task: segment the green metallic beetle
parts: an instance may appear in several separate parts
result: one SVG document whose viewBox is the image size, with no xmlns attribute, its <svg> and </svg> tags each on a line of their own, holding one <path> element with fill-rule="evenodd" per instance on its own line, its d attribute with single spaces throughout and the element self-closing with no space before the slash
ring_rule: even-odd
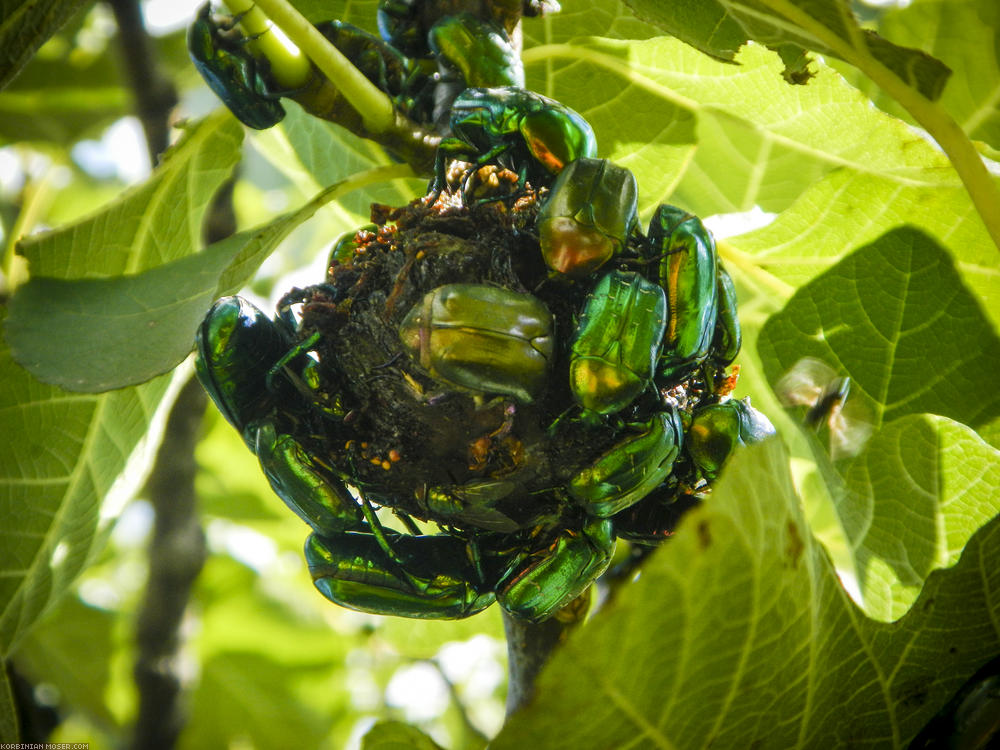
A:
<svg viewBox="0 0 1000 750">
<path fill-rule="evenodd" d="M 662 204 L 657 209 L 650 223 L 647 238 L 647 251 L 650 262 L 656 262 L 658 283 L 668 295 L 669 319 L 659 369 L 666 380 L 679 381 L 709 354 L 715 332 L 718 307 L 718 262 L 714 239 L 698 218 L 676 207 Z"/>
<path fill-rule="evenodd" d="M 630 171 L 605 160 L 579 158 L 569 163 L 559 175 L 538 215 L 537 226 L 543 259 L 549 268 L 563 275 L 581 277 L 592 273 L 621 252 L 637 221 L 638 188 L 635 178 Z"/>
<path fill-rule="evenodd" d="M 377 87 L 392 99 L 397 109 L 418 122 L 429 122 L 433 110 L 435 83 L 430 73 L 416 61 L 405 56 L 397 49 L 376 36 L 351 24 L 335 20 L 316 23 L 316 29 Z"/>
<path fill-rule="evenodd" d="M 662 289 L 634 272 L 614 271 L 605 275 L 590 294 L 573 336 L 569 372 L 570 387 L 576 401 L 586 410 L 601 414 L 610 414 L 621 410 L 630 403 L 649 385 L 663 341 L 667 318 L 666 298 Z"/>
<path fill-rule="evenodd" d="M 507 512 L 507 500 L 518 500 L 515 496 L 517 486 L 514 482 L 503 479 L 478 479 L 459 485 L 427 488 L 422 498 L 429 514 L 447 520 L 453 519 L 457 522 L 480 529 L 503 533 L 511 533 L 519 530 L 525 525 L 523 521 L 516 520 L 511 511 Z"/>
<path fill-rule="evenodd" d="M 187 44 L 190 56 L 196 68 L 212 90 L 241 122 L 254 129 L 268 129 L 284 119 L 285 111 L 278 100 L 279 95 L 273 93 L 266 77 L 268 68 L 266 60 L 258 60 L 250 54 L 245 45 L 245 39 L 235 32 L 229 33 L 237 21 L 219 22 L 212 16 L 210 4 L 206 3 L 199 11 L 188 31 Z"/>
<path fill-rule="evenodd" d="M 749 398 L 739 400 L 730 400 L 704 407 L 695 411 L 688 433 L 687 451 L 705 479 L 714 480 L 721 471 L 726 461 L 737 446 L 749 445 L 763 440 L 775 434 L 775 429 L 766 416 L 751 406 Z"/>
<path fill-rule="evenodd" d="M 612 523 L 606 519 L 594 519 L 577 531 L 563 531 L 542 547 L 528 553 L 515 567 L 502 577 L 496 587 L 496 600 L 506 611 L 518 618 L 534 622 L 545 620 L 578 596 L 608 568 L 615 547 Z"/>
<path fill-rule="evenodd" d="M 737 312 L 737 299 L 734 285 L 732 279 L 720 262 L 718 266 L 717 293 L 717 320 L 711 348 L 711 357 L 718 367 L 724 368 L 731 364 L 736 358 L 741 348 L 741 329 Z"/>
<path fill-rule="evenodd" d="M 275 323 L 249 302 L 234 296 L 218 300 L 205 317 L 196 334 L 196 372 L 204 387 L 223 415 L 240 433 L 252 451 L 256 447 L 256 430 L 247 431 L 248 426 L 275 413 L 281 404 L 288 411 L 287 404 L 296 402 L 298 395 L 293 387 L 284 379 L 274 380 L 275 387 L 268 387 L 268 375 L 273 367 L 295 347 L 291 332 Z"/>
<path fill-rule="evenodd" d="M 675 408 L 657 414 L 646 424 L 640 426 L 641 432 L 622 441 L 597 459 L 593 465 L 584 469 L 571 478 L 566 487 L 567 492 L 589 515 L 608 518 L 641 500 L 664 481 L 671 472 L 683 444 L 683 423 Z"/>
<path fill-rule="evenodd" d="M 410 310 L 400 326 L 400 336 L 410 355 L 433 377 L 451 385 L 478 391 L 508 395 L 524 403 L 530 403 L 544 388 L 548 369 L 553 353 L 552 323 L 550 314 L 541 301 L 532 296 L 482 284 L 451 284 L 434 289 Z"/>
<path fill-rule="evenodd" d="M 379 0 L 376 19 L 377 26 L 382 39 L 399 50 L 404 54 L 411 57 L 423 57 L 428 55 L 430 51 L 427 45 L 427 28 L 423 23 L 423 15 L 420 11 L 425 10 L 426 2 L 422 0 Z"/>
<path fill-rule="evenodd" d="M 272 321 L 253 305 L 240 297 L 225 297 L 216 302 L 200 326 L 196 336 L 196 372 L 207 392 L 228 421 L 239 431 L 248 447 L 256 454 L 273 490 L 292 510 L 317 531 L 329 533 L 355 527 L 361 522 L 361 513 L 357 504 L 333 472 L 307 453 L 292 434 L 306 421 L 311 407 L 307 386 L 299 375 L 310 358 L 297 347 L 289 330 L 283 324 Z"/>
<path fill-rule="evenodd" d="M 596 156 L 596 140 L 590 126 L 582 116 L 556 101 L 530 91 L 514 87 L 469 88 L 454 100 L 450 122 L 453 137 L 442 140 L 437 150 L 434 179 L 429 189 L 431 196 L 437 196 L 445 186 L 446 163 L 453 159 L 472 161 L 478 166 L 494 163 L 518 173 L 521 188 L 528 179 L 543 184 L 575 159 Z"/>
<path fill-rule="evenodd" d="M 365 612 L 425 619 L 455 619 L 470 616 L 488 607 L 495 599 L 491 584 L 474 582 L 474 566 L 462 541 L 449 535 L 413 536 L 392 533 L 388 540 L 397 559 L 393 559 L 384 550 L 375 535 L 370 533 L 349 533 L 331 537 L 311 534 L 306 543 L 305 555 L 314 583 L 323 595 L 339 605 Z"/>
<path fill-rule="evenodd" d="M 495 24 L 468 13 L 462 13 L 439 20 L 428 33 L 428 44 L 437 64 L 438 78 L 435 88 L 434 121 L 441 127 L 447 127 L 455 98 L 467 88 L 512 87 L 524 87 L 525 83 L 523 65 L 506 32 Z"/>
</svg>

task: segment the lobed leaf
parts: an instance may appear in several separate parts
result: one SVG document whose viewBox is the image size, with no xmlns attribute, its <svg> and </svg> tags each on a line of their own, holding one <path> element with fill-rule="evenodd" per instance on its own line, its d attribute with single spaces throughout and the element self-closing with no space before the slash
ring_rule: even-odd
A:
<svg viewBox="0 0 1000 750">
<path fill-rule="evenodd" d="M 779 441 L 773 440 L 736 454 L 707 503 L 684 518 L 675 536 L 644 564 L 636 581 L 623 589 L 589 625 L 574 634 L 541 675 L 533 703 L 510 720 L 491 746 L 500 750 L 523 747 L 790 748 L 861 746 L 902 748 L 977 668 L 999 652 L 1000 578 L 1000 519 L 976 532 L 955 568 L 932 573 L 913 610 L 896 624 L 868 620 L 844 591 L 826 555 L 804 524 Z"/>
<path fill-rule="evenodd" d="M 858 585 L 864 599 L 864 607 L 869 616 L 888 621 L 902 617 L 913 603 L 932 570 L 955 565 L 971 535 L 1000 513 L 1000 452 L 983 441 L 972 429 L 942 417 L 912 414 L 892 422 L 872 438 L 866 450 L 843 469 L 844 489 L 836 504 L 854 557 Z"/>
<path fill-rule="evenodd" d="M 837 173 L 884 180 L 898 189 L 961 189 L 959 179 L 941 154 L 901 123 L 871 108 L 870 101 L 848 86 L 830 69 L 820 65 L 808 86 L 787 86 L 780 77 L 781 65 L 776 56 L 757 45 L 747 45 L 739 55 L 740 68 L 708 58 L 674 39 L 660 37 L 639 42 L 598 38 L 543 37 L 529 40 L 524 56 L 529 87 L 562 102 L 583 114 L 595 129 L 600 154 L 634 171 L 640 186 L 640 211 L 648 215 L 659 202 L 671 201 L 701 215 L 749 210 L 755 206 L 777 213 L 794 204 L 819 179 Z M 622 113 L 630 113 L 625 127 Z"/>
<path fill-rule="evenodd" d="M 963 284 L 949 255 L 931 238 L 919 230 L 903 226 L 858 249 L 798 290 L 781 312 L 767 321 L 761 332 L 759 348 L 768 381 L 775 383 L 803 357 L 817 358 L 852 379 L 852 394 L 871 408 L 874 428 L 909 414 L 931 413 L 946 416 L 975 428 L 1000 416 L 1000 396 L 985 375 L 1000 358 L 1000 340 L 974 297 Z"/>
<path fill-rule="evenodd" d="M 764 324 L 757 344 L 767 379 L 775 384 L 807 357 L 825 362 L 837 374 L 851 377 L 851 391 L 844 413 L 853 405 L 875 433 L 867 445 L 846 446 L 853 459 L 831 465 L 821 446 L 817 453 L 843 526 L 868 614 L 888 620 L 903 615 L 932 570 L 953 564 L 969 536 L 1000 511 L 1000 474 L 997 469 L 998 453 L 969 429 L 992 424 L 1000 414 L 1000 397 L 984 375 L 1000 357 L 1000 340 L 977 302 L 962 283 L 949 256 L 931 238 L 914 228 L 902 227 L 859 249 L 798 290 L 783 309 Z M 837 457 L 837 441 L 857 426 L 844 423 L 826 429 L 829 451 Z"/>
</svg>

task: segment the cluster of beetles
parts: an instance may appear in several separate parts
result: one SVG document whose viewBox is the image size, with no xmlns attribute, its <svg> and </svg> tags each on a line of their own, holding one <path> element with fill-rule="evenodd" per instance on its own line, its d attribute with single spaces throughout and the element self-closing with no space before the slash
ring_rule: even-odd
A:
<svg viewBox="0 0 1000 750">
<path fill-rule="evenodd" d="M 638 187 L 632 172 L 598 156 L 594 130 L 578 112 L 525 88 L 523 70 L 501 18 L 428 12 L 429 1 L 382 0 L 378 17 L 381 37 L 337 21 L 316 25 L 406 116 L 442 134 L 427 195 L 403 207 L 372 206 L 372 222 L 334 243 L 325 280 L 287 293 L 271 317 L 240 297 L 223 297 L 209 311 L 196 336 L 197 372 L 208 393 L 254 453 L 276 494 L 313 529 L 304 551 L 316 587 L 330 600 L 354 610 L 419 618 L 462 618 L 496 603 L 512 616 L 535 622 L 548 619 L 579 597 L 610 565 L 617 537 L 641 546 L 657 545 L 672 534 L 681 512 L 704 499 L 733 449 L 773 434 L 773 427 L 747 400 L 731 399 L 740 334 L 733 283 L 719 261 L 713 238 L 698 218 L 670 205 L 659 205 L 643 234 L 637 219 Z M 213 15 L 206 5 L 188 34 L 192 60 L 232 112 L 250 127 L 271 127 L 285 114 L 263 60 L 256 60 L 235 37 L 234 20 Z"/>
</svg>

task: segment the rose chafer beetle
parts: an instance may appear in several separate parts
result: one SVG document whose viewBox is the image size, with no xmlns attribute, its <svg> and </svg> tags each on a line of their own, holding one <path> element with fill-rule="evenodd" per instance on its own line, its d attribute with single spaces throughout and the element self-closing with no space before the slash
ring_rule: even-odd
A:
<svg viewBox="0 0 1000 750">
<path fill-rule="evenodd" d="M 393 533 L 387 538 L 397 559 L 390 557 L 384 550 L 375 535 L 370 533 L 346 533 L 331 538 L 312 533 L 306 542 L 305 556 L 316 587 L 331 601 L 351 609 L 377 614 L 390 614 L 414 618 L 453 619 L 467 617 L 484 609 L 494 602 L 495 596 L 490 585 L 475 582 L 475 570 L 463 541 L 449 535 L 413 536 Z"/>
<path fill-rule="evenodd" d="M 582 116 L 552 99 L 517 87 L 470 88 L 457 97 L 453 105 L 450 123 L 453 137 L 442 140 L 437 149 L 434 179 L 429 190 L 432 196 L 438 195 L 445 186 L 446 163 L 450 158 L 472 161 L 478 166 L 494 163 L 518 173 L 521 188 L 527 180 L 546 181 L 575 159 L 596 156 L 596 140 L 590 126 Z"/>
<path fill-rule="evenodd" d="M 718 266 L 717 291 L 717 317 L 716 328 L 711 347 L 711 358 L 720 367 L 725 368 L 734 361 L 741 348 L 741 330 L 737 310 L 737 299 L 734 285 L 732 279 L 720 262 Z"/>
<path fill-rule="evenodd" d="M 408 116 L 420 122 L 429 121 L 433 108 L 434 82 L 429 74 L 415 61 L 405 56 L 397 49 L 376 36 L 351 24 L 335 20 L 316 23 L 316 29 L 377 87 L 393 100 L 395 107 Z"/>
<path fill-rule="evenodd" d="M 596 460 L 593 465 L 584 469 L 571 478 L 566 487 L 568 494 L 592 516 L 610 517 L 641 500 L 664 481 L 671 472 L 683 444 L 683 425 L 676 408 L 656 414 L 647 424 L 641 426 L 641 432 L 620 442 Z"/>
<path fill-rule="evenodd" d="M 665 378 L 677 382 L 709 354 L 716 328 L 718 283 L 717 256 L 714 239 L 698 218 L 676 207 L 662 204 L 657 209 L 650 223 L 647 237 L 649 260 L 656 263 L 658 283 L 667 294 L 669 317 L 659 369 Z"/>
<path fill-rule="evenodd" d="M 573 336 L 569 371 L 570 387 L 575 399 L 584 409 L 600 414 L 610 414 L 621 410 L 635 399 L 650 383 L 666 329 L 667 305 L 663 289 L 634 272 L 614 271 L 605 275 L 590 294 Z"/>
<path fill-rule="evenodd" d="M 432 377 L 457 387 L 510 396 L 529 404 L 544 388 L 549 364 L 553 354 L 552 319 L 544 304 L 533 296 L 483 284 L 450 284 L 434 289 L 412 308 L 400 325 L 400 336 L 409 353 Z"/>
<path fill-rule="evenodd" d="M 518 618 L 534 622 L 545 620 L 577 597 L 607 569 L 614 551 L 614 536 L 611 522 L 606 519 L 594 519 L 577 531 L 564 530 L 540 548 L 530 552 L 510 571 L 503 576 L 496 587 L 496 600 L 506 611 Z"/>
<path fill-rule="evenodd" d="M 630 171 L 605 160 L 579 158 L 569 163 L 559 175 L 538 215 L 537 228 L 543 258 L 549 269 L 568 276 L 585 276 L 595 271 L 620 252 L 637 222 L 638 187 L 635 178 Z"/>
<path fill-rule="evenodd" d="M 507 34 L 500 26 L 468 13 L 461 13 L 440 19 L 428 33 L 428 45 L 436 61 L 439 75 L 435 91 L 434 122 L 447 127 L 454 99 L 466 89 L 472 87 L 525 87 L 523 65 Z"/>
<path fill-rule="evenodd" d="M 286 328 L 275 323 L 251 303 L 238 296 L 219 299 L 205 317 L 196 334 L 196 372 L 205 389 L 228 422 L 240 432 L 250 449 L 255 450 L 256 432 L 245 429 L 252 423 L 270 416 L 282 405 L 286 413 L 299 396 L 285 379 L 268 380 L 269 372 L 296 346 L 290 332 Z"/>
<path fill-rule="evenodd" d="M 190 56 L 196 68 L 212 90 L 241 122 L 254 129 L 268 129 L 284 119 L 285 111 L 279 101 L 279 95 L 272 92 L 266 77 L 268 65 L 266 60 L 257 60 L 245 47 L 246 40 L 233 29 L 237 19 L 224 23 L 217 22 L 211 12 L 210 4 L 206 3 L 200 9 L 188 31 L 187 44 Z"/>
<path fill-rule="evenodd" d="M 357 504 L 339 480 L 307 453 L 293 435 L 308 418 L 311 407 L 307 386 L 300 376 L 310 358 L 295 344 L 291 333 L 283 324 L 272 321 L 253 305 L 240 297 L 225 297 L 215 303 L 200 326 L 196 336 L 196 372 L 205 389 L 227 420 L 239 431 L 250 450 L 256 454 L 273 490 L 292 510 L 317 531 L 329 533 L 354 527 L 361 523 L 361 513 Z"/>
<path fill-rule="evenodd" d="M 741 400 L 730 400 L 704 407 L 695 411 L 688 433 L 687 451 L 705 479 L 714 480 L 721 471 L 726 461 L 737 446 L 750 445 L 776 434 L 773 426 L 764 414 L 752 407 L 748 397 Z"/>
</svg>

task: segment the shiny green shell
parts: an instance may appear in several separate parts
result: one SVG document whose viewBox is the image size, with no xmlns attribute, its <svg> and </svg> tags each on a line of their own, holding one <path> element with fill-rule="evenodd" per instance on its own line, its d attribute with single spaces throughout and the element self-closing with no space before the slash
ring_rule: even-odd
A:
<svg viewBox="0 0 1000 750">
<path fill-rule="evenodd" d="M 613 271 L 602 277 L 588 298 L 573 336 L 569 369 L 570 387 L 576 401 L 585 409 L 601 414 L 615 413 L 628 405 L 649 384 L 661 347 L 667 320 L 666 299 L 662 289 L 635 272 Z"/>
<path fill-rule="evenodd" d="M 199 11 L 195 20 L 188 29 L 187 40 L 188 51 L 194 65 L 211 89 L 239 120 L 249 127 L 256 129 L 268 129 L 284 119 L 285 111 L 275 95 L 271 94 L 262 73 L 267 70 L 267 61 L 258 61 L 238 42 L 230 42 L 220 35 L 221 26 L 212 19 L 210 4 L 206 3 Z"/>
<path fill-rule="evenodd" d="M 566 487 L 568 494 L 592 516 L 609 517 L 641 500 L 668 477 L 683 445 L 683 426 L 678 412 L 674 409 L 655 415 L 644 427 L 641 432 L 620 442 L 598 458 L 592 465 L 582 470 L 570 479 Z"/>
<path fill-rule="evenodd" d="M 400 326 L 400 336 L 411 356 L 433 377 L 451 385 L 484 392 L 507 395 L 529 404 L 544 388 L 549 365 L 553 352 L 552 319 L 544 304 L 533 296 L 483 284 L 451 284 L 434 289 L 410 310 Z"/>
<path fill-rule="evenodd" d="M 496 598 L 490 587 L 473 583 L 473 569 L 462 541 L 449 535 L 417 536 L 393 534 L 390 539 L 394 552 L 405 560 L 405 571 L 386 555 L 373 534 L 365 532 L 348 532 L 331 537 L 311 534 L 306 543 L 305 556 L 315 586 L 328 599 L 342 606 L 364 612 L 425 619 L 453 619 L 467 617 L 489 606 Z"/>
<path fill-rule="evenodd" d="M 705 358 L 710 350 L 716 326 L 717 310 L 717 255 L 713 237 L 698 218 L 674 206 L 663 204 L 658 207 L 650 223 L 648 234 L 649 252 L 657 267 L 657 281 L 667 294 L 669 317 L 662 354 L 661 370 L 665 377 L 672 380 L 680 379 L 692 366 Z"/>
<path fill-rule="evenodd" d="M 595 271 L 620 252 L 637 221 L 638 184 L 631 172 L 606 160 L 579 158 L 569 163 L 559 175 L 538 215 L 537 226 L 543 259 L 551 270 L 570 276 L 584 276 Z"/>
</svg>

